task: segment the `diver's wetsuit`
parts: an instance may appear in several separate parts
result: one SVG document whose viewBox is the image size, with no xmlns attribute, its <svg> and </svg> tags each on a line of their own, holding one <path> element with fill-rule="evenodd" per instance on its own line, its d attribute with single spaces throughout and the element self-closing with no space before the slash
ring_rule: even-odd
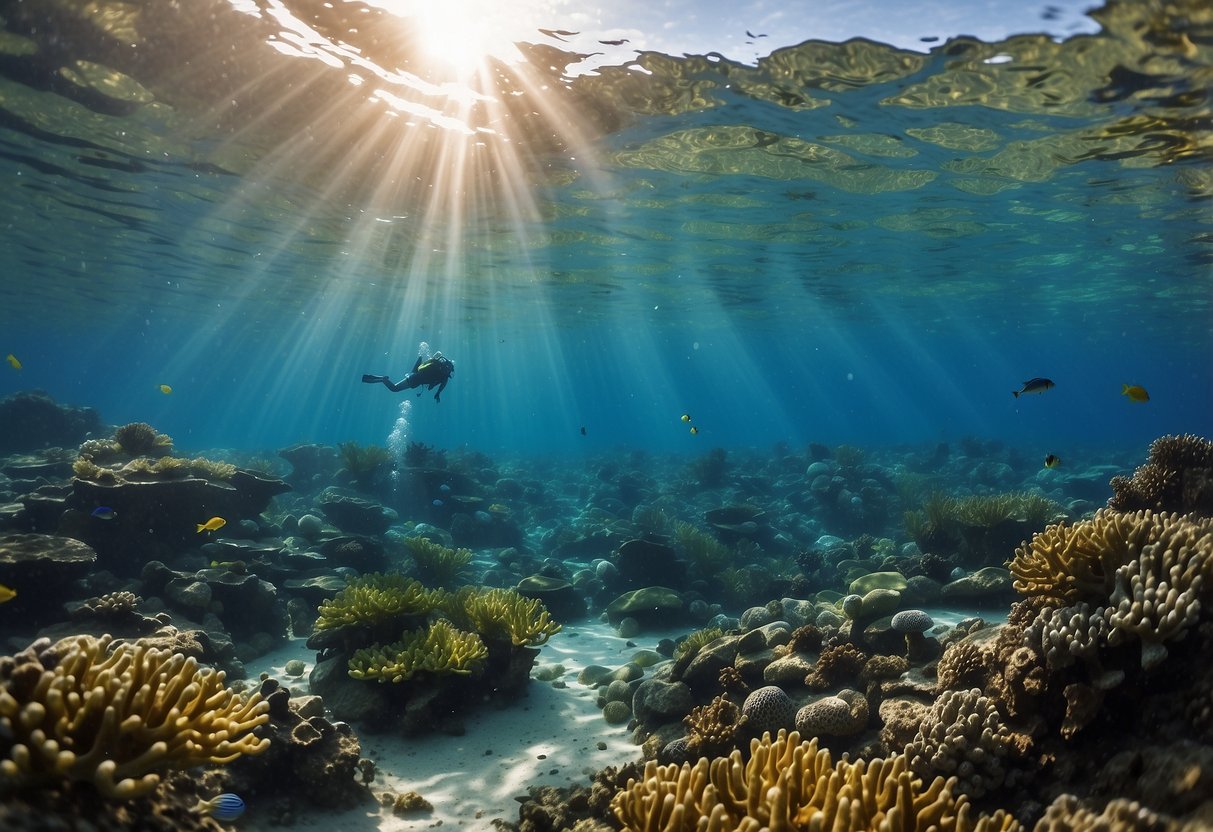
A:
<svg viewBox="0 0 1213 832">
<path fill-rule="evenodd" d="M 388 376 L 364 375 L 361 380 L 365 383 L 382 383 L 394 392 L 425 385 L 429 391 L 438 388 L 434 398 L 440 403 L 440 396 L 454 371 L 454 363 L 438 352 L 427 360 L 419 356 L 411 372 L 399 382 L 393 383 Z"/>
</svg>

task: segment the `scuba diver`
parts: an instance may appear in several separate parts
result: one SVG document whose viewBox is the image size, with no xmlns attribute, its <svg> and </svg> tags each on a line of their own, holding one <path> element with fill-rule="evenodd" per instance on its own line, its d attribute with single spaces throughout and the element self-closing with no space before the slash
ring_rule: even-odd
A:
<svg viewBox="0 0 1213 832">
<path fill-rule="evenodd" d="M 398 383 L 394 383 L 386 376 L 363 374 L 362 379 L 363 383 L 382 383 L 393 392 L 424 386 L 429 390 L 437 389 L 434 398 L 440 404 L 440 396 L 454 371 L 454 363 L 439 352 L 435 352 L 431 358 L 419 355 L 411 372 Z"/>
</svg>

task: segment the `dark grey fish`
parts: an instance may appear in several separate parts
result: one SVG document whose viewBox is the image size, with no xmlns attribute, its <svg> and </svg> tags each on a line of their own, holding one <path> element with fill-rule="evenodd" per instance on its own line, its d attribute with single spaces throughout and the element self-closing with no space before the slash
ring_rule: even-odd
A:
<svg viewBox="0 0 1213 832">
<path fill-rule="evenodd" d="M 1024 382 L 1021 390 L 1012 392 L 1017 399 L 1021 394 L 1035 394 L 1042 393 L 1054 387 L 1055 383 L 1051 380 L 1046 378 L 1034 378 Z"/>
</svg>

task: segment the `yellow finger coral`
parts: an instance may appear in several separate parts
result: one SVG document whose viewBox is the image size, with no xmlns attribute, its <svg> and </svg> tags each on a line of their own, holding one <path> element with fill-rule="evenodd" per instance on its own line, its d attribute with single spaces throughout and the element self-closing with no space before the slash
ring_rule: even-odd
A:
<svg viewBox="0 0 1213 832">
<path fill-rule="evenodd" d="M 446 594 L 443 590 L 428 590 L 418 581 L 396 574 L 369 573 L 351 581 L 331 599 L 324 600 L 320 605 L 314 629 L 319 631 L 351 626 L 376 626 L 404 616 L 424 616 L 441 603 Z"/>
<path fill-rule="evenodd" d="M 483 590 L 466 590 L 453 596 L 447 607 L 456 623 L 466 621 L 469 627 L 489 640 L 508 641 L 515 646 L 537 647 L 546 643 L 550 637 L 561 631 L 561 625 L 553 620 L 541 600 L 524 598 L 514 590 L 500 589 Z"/>
<path fill-rule="evenodd" d="M 349 676 L 358 679 L 376 679 L 381 682 L 401 683 L 420 672 L 436 674 L 468 674 L 480 667 L 488 655 L 487 647 L 476 634 L 457 630 L 445 621 L 439 620 L 425 630 L 406 634 L 401 640 L 389 645 L 360 649 L 348 660 Z"/>
<path fill-rule="evenodd" d="M 419 577 L 431 584 L 443 586 L 453 583 L 466 568 L 471 561 L 473 553 L 467 548 L 451 549 L 419 536 L 405 538 L 404 542 L 415 562 Z"/>
<path fill-rule="evenodd" d="M 1131 560 L 1134 553 L 1153 539 L 1154 527 L 1147 513 L 1127 514 L 1101 508 L 1092 518 L 1072 524 L 1057 523 L 1034 535 L 1030 544 L 1020 545 L 1008 567 L 1013 575 L 1015 588 L 1025 596 L 1046 596 L 1071 603 L 1082 600 L 1098 603 L 1106 599 L 1112 588 L 1112 578 L 1117 568 Z"/>
<path fill-rule="evenodd" d="M 974 818 L 967 797 L 953 795 L 950 782 L 938 777 L 927 786 L 908 769 L 905 755 L 833 764 L 828 750 L 818 749 L 816 741 L 801 742 L 799 733 L 782 733 L 773 741 L 769 734 L 751 742 L 750 761 L 743 763 L 741 752 L 692 764 L 660 766 L 650 760 L 640 781 L 634 780 L 612 800 L 612 809 L 624 829 L 651 832 L 721 832 L 725 830 L 787 832 L 796 829 L 822 829 L 846 832 L 864 830 L 900 832 L 947 828 L 956 832 L 1018 832 L 1019 824 L 1005 812 Z"/>
<path fill-rule="evenodd" d="M 268 706 L 257 693 L 245 699 L 224 686 L 224 672 L 199 668 L 194 658 L 138 644 L 120 644 L 110 652 L 111 636 L 95 639 L 83 636 L 61 643 L 48 652 L 61 654 L 53 667 L 47 668 L 28 650 L 5 675 L 0 692 L 0 787 L 35 785 L 65 779 L 92 783 L 106 798 L 127 799 L 147 794 L 159 784 L 160 772 L 211 763 L 228 763 L 243 754 L 261 753 L 270 743 L 253 735 L 251 730 L 268 721 Z"/>
</svg>

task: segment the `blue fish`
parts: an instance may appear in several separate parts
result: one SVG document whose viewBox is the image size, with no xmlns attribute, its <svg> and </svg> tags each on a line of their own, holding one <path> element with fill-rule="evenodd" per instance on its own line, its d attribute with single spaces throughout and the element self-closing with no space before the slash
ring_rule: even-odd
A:
<svg viewBox="0 0 1213 832">
<path fill-rule="evenodd" d="M 443 484 L 439 486 L 439 490 L 442 494 L 446 495 L 451 492 L 451 487 L 447 484 Z"/>
<path fill-rule="evenodd" d="M 442 507 L 444 504 L 442 500 L 438 499 L 434 499 L 431 504 L 435 507 Z"/>
<path fill-rule="evenodd" d="M 238 795 L 230 793 L 223 793 L 213 798 L 199 802 L 195 810 L 205 814 L 209 814 L 217 820 L 223 822 L 231 822 L 240 817 L 245 811 L 245 803 Z"/>
<path fill-rule="evenodd" d="M 117 515 L 114 509 L 107 506 L 100 506 L 91 511 L 91 516 L 98 519 L 108 521 L 115 519 Z"/>
</svg>

